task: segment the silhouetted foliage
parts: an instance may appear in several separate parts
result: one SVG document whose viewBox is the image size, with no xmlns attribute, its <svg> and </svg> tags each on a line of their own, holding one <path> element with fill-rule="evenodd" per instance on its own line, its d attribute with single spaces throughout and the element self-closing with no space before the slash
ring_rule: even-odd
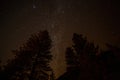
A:
<svg viewBox="0 0 120 80">
<path fill-rule="evenodd" d="M 70 69 L 68 70 L 75 68 L 76 68 L 79 63 L 77 63 L 77 56 L 73 51 L 73 49 L 69 47 L 69 48 L 66 49 L 66 61 L 68 62 L 66 62 L 68 66 L 67 65 L 67 69 Z"/>
<path fill-rule="evenodd" d="M 66 50 L 66 55 L 65 53 L 66 57 L 67 68 L 67 72 L 69 75 L 69 77 L 73 75 L 70 74 L 74 74 L 72 73 L 77 71 L 79 73 L 75 73 L 75 75 L 78 75 L 76 79 L 79 80 L 93 80 L 97 79 L 93 76 L 95 76 L 95 71 L 96 67 L 95 69 L 96 65 L 95 67 L 96 63 L 96 55 L 98 52 L 98 48 L 99 50 L 98 46 L 95 46 L 94 43 L 87 41 L 87 38 L 82 36 L 80 33 L 80 35 L 75 33 L 74 32 L 73 37 L 72 39 L 73 43 L 72 47 L 68 47 Z M 71 78 L 68 79 L 70 80 L 74 80 L 74 78 L 69 79 Z"/>
<path fill-rule="evenodd" d="M 59 77 L 57 80 L 120 80 L 120 76 L 119 78 L 120 72 L 120 48 L 107 44 L 108 50 L 103 51 L 101 50 L 98 54 L 98 46 L 96 46 L 92 43 L 87 41 L 86 37 L 84 37 L 81 35 L 74 33 L 73 36 L 72 41 L 73 39 L 73 43 L 72 47 L 68 47 L 66 50 L 66 54 L 65 55 L 66 57 L 67 69 L 66 73 Z"/>
<path fill-rule="evenodd" d="M 100 69 L 99 74 L 99 78 L 101 78 L 103 80 L 120 80 L 120 76 L 119 78 L 120 72 L 120 48 L 112 46 L 112 45 L 107 44 L 108 48 L 108 50 L 104 51 L 102 51 L 100 55 L 99 54 L 97 60 L 100 67 L 100 68 L 99 71 Z"/>
<path fill-rule="evenodd" d="M 45 30 L 46 31 L 41 31 L 37 34 L 31 36 L 26 43 L 17 50 L 14 50 L 13 53 L 15 54 L 15 58 L 13 60 L 9 60 L 9 61 L 5 67 L 4 66 L 4 70 L 3 74 L 4 76 L 3 78 L 7 80 L 48 80 L 49 76 L 48 72 L 52 70 L 49 65 L 50 61 L 52 60 L 52 56 L 50 51 L 51 45 L 51 40 L 49 35 L 47 31 Z"/>
<path fill-rule="evenodd" d="M 75 67 L 84 67 L 82 68 L 88 67 L 88 63 L 89 65 L 91 60 L 95 60 L 96 53 L 98 52 L 98 45 L 96 48 L 94 44 L 87 41 L 86 37 L 83 37 L 80 33 L 80 35 L 75 33 L 74 32 L 73 37 L 72 39 L 73 43 L 72 47 L 67 48 L 66 51 L 66 57 L 67 67 L 69 68 L 74 66 Z"/>
<path fill-rule="evenodd" d="M 98 46 L 95 46 L 94 43 L 90 42 L 88 42 L 86 37 L 84 37 L 80 34 L 81 35 L 74 33 L 73 36 L 72 40 L 73 42 L 73 46 L 72 46 L 74 49 L 77 55 L 84 56 L 86 56 L 92 59 L 93 58 L 95 57 L 97 52 L 98 52 Z"/>
<path fill-rule="evenodd" d="M 87 41 L 87 38 L 81 35 L 74 33 L 72 39 L 73 43 L 71 47 L 66 48 L 65 56 L 66 58 L 67 69 L 66 73 L 65 73 L 56 80 L 120 80 L 120 76 L 119 78 L 120 72 L 120 48 L 107 44 L 108 50 L 100 51 L 98 54 L 98 51 L 99 47 L 94 45 L 94 43 Z M 34 35 L 31 36 L 25 44 L 18 49 L 13 51 L 14 55 L 15 53 L 15 58 L 11 60 L 8 60 L 7 64 L 3 67 L 0 64 L 0 80 L 55 80 L 54 73 L 49 64 L 52 59 L 52 56 L 50 51 L 51 45 L 51 40 L 49 35 L 47 31 L 40 31 L 38 34 Z"/>
</svg>

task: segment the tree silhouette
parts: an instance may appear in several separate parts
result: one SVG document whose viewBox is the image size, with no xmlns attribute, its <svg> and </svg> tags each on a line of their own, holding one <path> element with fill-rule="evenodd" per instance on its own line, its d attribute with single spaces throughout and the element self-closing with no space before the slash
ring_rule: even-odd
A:
<svg viewBox="0 0 120 80">
<path fill-rule="evenodd" d="M 78 56 L 74 53 L 72 48 L 70 47 L 69 46 L 66 50 L 66 56 L 65 54 L 66 59 L 67 63 L 66 61 L 67 65 L 67 70 L 72 70 L 78 67 L 79 65 L 79 61 L 76 60 L 78 60 Z"/>
<path fill-rule="evenodd" d="M 70 47 L 66 48 L 66 52 L 65 54 L 67 67 L 67 71 L 61 76 L 56 80 L 120 80 L 120 76 L 119 78 L 120 72 L 120 48 L 117 47 L 109 44 L 106 44 L 108 48 L 107 50 L 102 50 L 98 52 L 99 47 L 94 45 L 94 43 L 90 42 L 87 41 L 86 37 L 84 37 L 80 34 L 81 35 L 74 33 L 72 39 L 73 43 L 72 47 Z"/>
<path fill-rule="evenodd" d="M 98 46 L 95 46 L 94 43 L 88 42 L 85 36 L 84 38 L 80 33 L 80 35 L 75 33 L 74 32 L 73 37 L 72 39 L 73 43 L 72 47 L 70 47 L 66 49 L 66 54 L 64 55 L 66 55 L 67 71 L 74 70 L 79 70 L 81 72 L 80 77 L 81 75 L 81 79 L 83 79 L 87 80 L 87 78 L 93 77 L 95 74 L 95 63 L 97 62 L 95 62 L 97 51 L 98 53 Z"/>
<path fill-rule="evenodd" d="M 98 54 L 98 60 L 97 60 L 100 67 L 99 70 L 100 70 L 99 73 L 99 78 L 101 78 L 103 80 L 119 80 L 120 79 L 119 75 L 120 73 L 120 48 L 112 46 L 112 45 L 107 44 L 108 50 L 104 51 L 103 50 L 99 56 Z"/>
<path fill-rule="evenodd" d="M 67 48 L 66 51 L 66 61 L 68 66 L 82 66 L 82 65 L 87 63 L 88 64 L 86 61 L 92 60 L 96 58 L 95 57 L 98 51 L 98 46 L 95 47 L 94 43 L 88 42 L 85 36 L 84 38 L 80 33 L 80 35 L 75 33 L 74 32 L 73 37 L 72 39 L 73 43 L 72 47 Z"/>
<path fill-rule="evenodd" d="M 80 56 L 78 57 L 88 57 L 92 59 L 95 58 L 97 51 L 98 53 L 98 49 L 99 47 L 94 45 L 94 43 L 87 41 L 87 38 L 82 36 L 82 34 L 79 35 L 79 34 L 74 33 L 73 35 L 72 42 L 73 40 L 73 45 L 72 46 L 75 51 L 76 54 Z"/>
<path fill-rule="evenodd" d="M 52 56 L 50 51 L 51 45 L 51 40 L 49 35 L 47 31 L 45 30 L 46 31 L 41 31 L 37 34 L 32 35 L 23 46 L 21 46 L 18 50 L 14 50 L 13 53 L 15 54 L 15 58 L 13 60 L 9 60 L 9 61 L 5 67 L 4 66 L 4 70 L 3 75 L 5 76 L 4 79 L 9 80 L 48 80 L 49 76 L 48 72 L 52 70 L 49 64 L 52 59 Z"/>
</svg>

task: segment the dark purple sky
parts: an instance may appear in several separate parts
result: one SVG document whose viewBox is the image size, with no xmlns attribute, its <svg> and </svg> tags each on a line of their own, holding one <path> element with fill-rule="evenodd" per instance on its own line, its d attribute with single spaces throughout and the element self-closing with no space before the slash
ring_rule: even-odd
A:
<svg viewBox="0 0 120 80">
<path fill-rule="evenodd" d="M 63 73 L 65 69 L 64 55 L 65 49 L 71 42 L 72 34 L 75 32 L 80 33 L 87 37 L 89 41 L 93 41 L 96 43 L 94 44 L 99 44 L 101 48 L 105 49 L 105 43 L 111 43 L 109 44 L 120 46 L 120 24 L 119 26 L 120 20 L 119 9 L 120 7 L 117 1 L 118 0 L 4 0 L 0 2 L 0 10 L 1 10 L 0 14 L 2 21 L 1 19 L 0 36 L 1 36 L 0 43 L 0 58 L 4 61 L 11 57 L 12 55 L 11 50 L 13 50 L 17 48 L 22 44 L 29 38 L 31 34 L 35 33 L 42 29 L 46 29 L 49 31 L 52 38 L 54 42 L 53 52 L 55 61 L 53 61 L 55 72 L 56 70 L 57 76 Z"/>
</svg>

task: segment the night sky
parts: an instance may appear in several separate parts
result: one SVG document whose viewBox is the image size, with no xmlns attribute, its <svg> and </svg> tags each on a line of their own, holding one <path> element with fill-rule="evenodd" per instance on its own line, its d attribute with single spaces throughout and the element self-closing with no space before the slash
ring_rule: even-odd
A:
<svg viewBox="0 0 120 80">
<path fill-rule="evenodd" d="M 120 37 L 120 24 L 119 26 L 120 21 L 120 17 L 119 8 L 120 8 L 119 3 L 115 0 L 4 0 L 0 2 L 0 14 L 1 18 L 0 29 L 0 59 L 4 62 L 13 56 L 11 52 L 11 50 L 17 49 L 18 47 L 24 43 L 29 38 L 31 34 L 36 33 L 40 30 L 42 30 L 47 29 L 50 33 L 53 43 L 52 53 L 54 54 L 54 60 L 52 63 L 54 69 L 57 76 L 61 75 L 65 70 L 65 65 L 64 58 L 65 48 L 71 44 L 72 35 L 74 32 L 82 34 L 87 37 L 88 40 L 91 41 L 100 46 L 100 48 L 105 49 L 105 43 L 109 43 L 113 45 L 120 46 L 120 41 L 119 43 Z"/>
</svg>

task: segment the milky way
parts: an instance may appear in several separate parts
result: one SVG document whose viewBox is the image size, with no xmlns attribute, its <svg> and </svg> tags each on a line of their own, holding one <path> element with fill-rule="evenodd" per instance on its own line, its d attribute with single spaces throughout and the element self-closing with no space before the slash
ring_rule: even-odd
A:
<svg viewBox="0 0 120 80">
<path fill-rule="evenodd" d="M 0 40 L 0 51 L 1 55 L 0 57 L 3 61 L 4 62 L 9 58 L 13 56 L 11 52 L 11 50 L 16 49 L 22 44 L 29 38 L 31 34 L 36 33 L 40 30 L 42 30 L 47 29 L 50 33 L 51 37 L 53 41 L 52 53 L 54 54 L 53 59 L 52 65 L 55 71 L 57 77 L 62 74 L 65 70 L 65 65 L 64 58 L 65 48 L 71 44 L 72 34 L 75 32 L 80 33 L 87 37 L 89 41 L 92 41 L 96 43 L 94 44 L 99 44 L 101 48 L 105 49 L 105 43 L 109 43 L 115 45 L 120 45 L 119 40 L 120 40 L 120 36 L 119 21 L 120 17 L 119 16 L 119 4 L 117 4 L 116 0 L 65 0 L 17 0 L 9 1 L 11 0 L 6 0 L 2 2 L 1 11 L 0 15 L 2 16 L 2 20 L 0 32 L 0 36 L 2 37 Z"/>
</svg>

